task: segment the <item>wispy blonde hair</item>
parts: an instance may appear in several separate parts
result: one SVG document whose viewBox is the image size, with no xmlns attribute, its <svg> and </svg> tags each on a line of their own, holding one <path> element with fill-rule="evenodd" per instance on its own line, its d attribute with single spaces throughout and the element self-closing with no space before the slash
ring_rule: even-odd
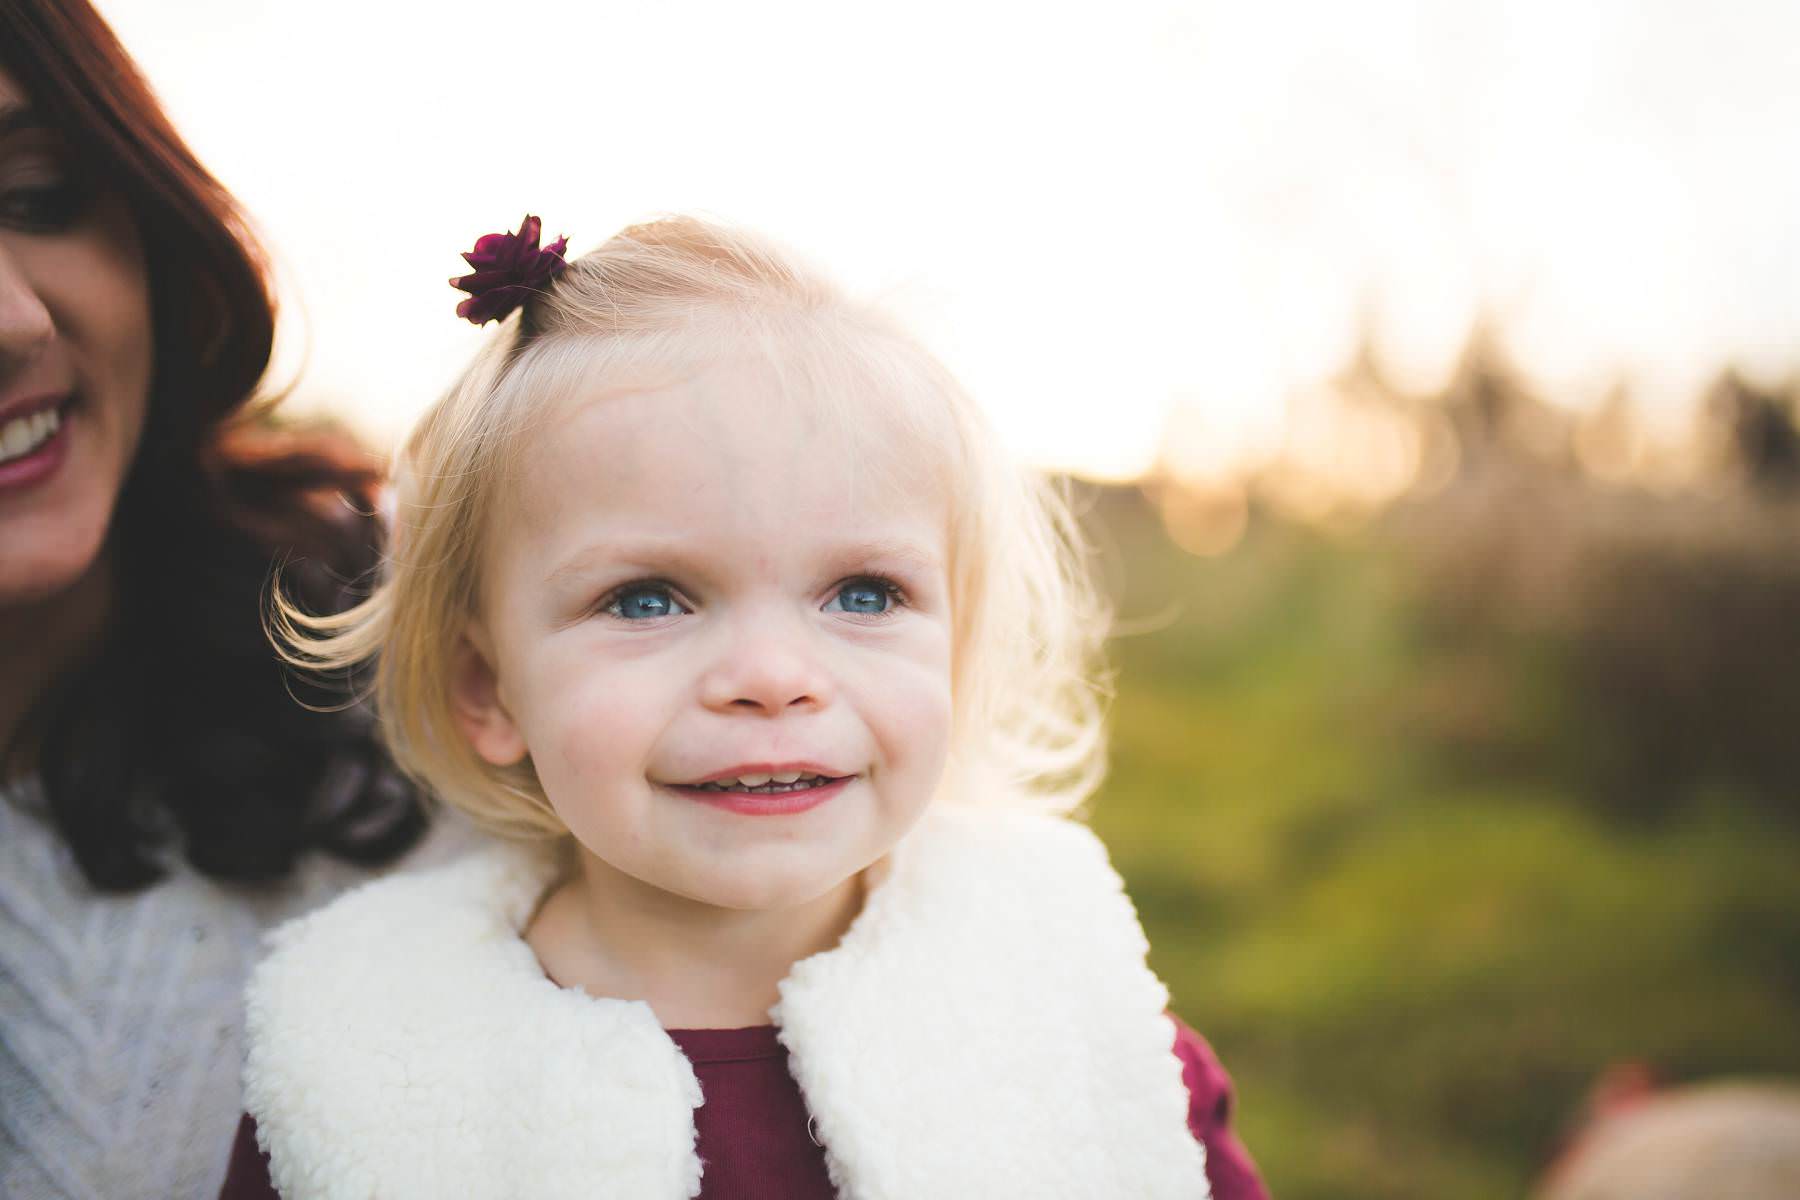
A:
<svg viewBox="0 0 1800 1200">
<path fill-rule="evenodd" d="M 416 425 L 395 462 L 393 548 L 368 599 L 340 615 L 310 615 L 276 592 L 270 634 L 288 663 L 309 670 L 372 678 L 373 699 L 395 761 L 438 796 L 503 835 L 563 834 L 528 759 L 510 768 L 487 764 L 466 742 L 453 718 L 451 646 L 481 613 L 483 556 L 496 499 L 510 483 L 523 439 L 573 379 L 629 385 L 699 367 L 724 354 L 759 350 L 784 374 L 805 375 L 848 422 L 875 405 L 939 454 L 936 474 L 951 491 L 948 570 L 952 619 L 953 739 L 944 795 L 959 801 L 1012 803 L 1068 812 L 1090 795 L 1104 771 L 1102 646 L 1109 616 L 1089 573 L 1083 539 L 1063 488 L 1013 465 L 980 412 L 940 363 L 875 309 L 856 302 L 767 240 L 711 222 L 676 216 L 627 229 L 582 257 L 508 323 Z"/>
</svg>

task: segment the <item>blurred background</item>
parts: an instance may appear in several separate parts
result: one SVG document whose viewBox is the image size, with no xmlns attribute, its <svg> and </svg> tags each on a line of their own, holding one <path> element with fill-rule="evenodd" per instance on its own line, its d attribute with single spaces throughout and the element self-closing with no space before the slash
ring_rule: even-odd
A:
<svg viewBox="0 0 1800 1200">
<path fill-rule="evenodd" d="M 1800 10 L 1783 3 L 1212 3 L 825 5 L 100 0 L 193 144 L 256 215 L 279 256 L 286 308 L 279 361 L 295 410 L 340 419 L 387 448 L 485 336 L 451 316 L 459 250 L 534 211 L 578 253 L 657 211 L 699 211 L 771 232 L 903 313 L 983 400 L 1017 453 L 1075 483 L 1119 611 L 1114 775 L 1092 810 L 1136 896 L 1178 1011 L 1210 1037 L 1239 1082 L 1241 1132 L 1283 1198 L 1519 1196 L 1567 1146 L 1586 1111 L 1656 1082 L 1800 1074 L 1800 158 Z"/>
</svg>

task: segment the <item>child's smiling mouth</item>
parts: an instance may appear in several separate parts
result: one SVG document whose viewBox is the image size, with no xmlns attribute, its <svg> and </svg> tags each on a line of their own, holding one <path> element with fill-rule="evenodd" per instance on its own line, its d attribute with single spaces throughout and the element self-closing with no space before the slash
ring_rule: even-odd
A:
<svg viewBox="0 0 1800 1200">
<path fill-rule="evenodd" d="M 673 783 L 664 785 L 676 792 L 734 812 L 762 815 L 797 813 L 815 807 L 836 795 L 858 776 L 841 774 L 814 764 L 758 764 L 731 768 L 690 783 Z"/>
<path fill-rule="evenodd" d="M 837 777 L 815 774 L 784 773 L 779 775 L 749 773 L 730 779 L 716 780 L 689 786 L 696 790 L 722 792 L 729 791 L 762 794 L 773 794 L 804 790 L 834 782 Z"/>
</svg>

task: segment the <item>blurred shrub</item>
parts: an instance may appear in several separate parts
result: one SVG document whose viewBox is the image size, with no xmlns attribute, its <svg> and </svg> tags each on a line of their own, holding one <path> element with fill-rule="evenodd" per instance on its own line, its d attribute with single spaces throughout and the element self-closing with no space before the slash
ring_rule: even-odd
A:
<svg viewBox="0 0 1800 1200">
<path fill-rule="evenodd" d="M 1476 353 L 1445 397 L 1391 397 L 1397 411 L 1452 433 L 1454 469 L 1371 522 L 1293 522 L 1251 482 L 1235 549 L 1164 536 L 1187 509 L 1169 502 L 1167 479 L 1139 489 L 1092 488 L 1088 515 L 1128 632 L 1115 643 L 1114 771 L 1091 813 L 1132 890 L 1177 1010 L 1213 1039 L 1240 1089 L 1239 1128 L 1283 1200 L 1475 1200 L 1523 1195 L 1565 1138 L 1591 1082 L 1617 1060 L 1643 1061 L 1673 1082 L 1730 1074 L 1800 1073 L 1800 763 L 1782 726 L 1800 712 L 1800 560 L 1791 472 L 1793 398 L 1722 379 L 1691 446 L 1698 467 L 1678 485 L 1636 477 L 1629 406 L 1618 401 L 1586 425 L 1542 402 Z M 1385 402 L 1364 379 L 1357 403 Z"/>
<path fill-rule="evenodd" d="M 1730 374 L 1715 385 L 1694 438 L 1700 475 L 1677 490 L 1594 479 L 1573 449 L 1575 422 L 1555 415 L 1492 365 L 1477 360 L 1443 400 L 1464 443 L 1463 470 L 1446 491 L 1397 508 L 1383 529 L 1412 560 L 1423 633 L 1461 651 L 1473 700 L 1450 689 L 1433 700 L 1446 739 L 1484 771 L 1508 761 L 1544 767 L 1540 750 L 1558 746 L 1575 757 L 1555 768 L 1583 782 L 1583 796 L 1619 817 L 1657 821 L 1686 804 L 1730 796 L 1789 821 L 1800 821 L 1800 742 L 1792 715 L 1800 712 L 1800 442 L 1793 395 L 1759 392 Z M 1526 698 L 1516 724 L 1468 722 L 1466 709 L 1491 707 L 1497 675 Z M 1545 722 L 1572 722 L 1582 735 L 1576 742 L 1550 735 Z M 1538 431 L 1530 441 L 1512 434 L 1527 422 Z"/>
</svg>

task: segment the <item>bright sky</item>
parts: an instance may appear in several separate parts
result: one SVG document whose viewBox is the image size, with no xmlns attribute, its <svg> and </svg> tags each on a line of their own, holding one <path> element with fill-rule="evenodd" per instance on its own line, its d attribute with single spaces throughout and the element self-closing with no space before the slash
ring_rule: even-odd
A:
<svg viewBox="0 0 1800 1200">
<path fill-rule="evenodd" d="M 196 148 L 255 214 L 280 257 L 290 316 L 283 355 L 307 402 L 329 406 L 383 441 L 399 435 L 485 336 L 452 316 L 460 249 L 534 211 L 581 253 L 630 221 L 667 210 L 703 212 L 775 234 L 861 292 L 887 296 L 981 397 L 1016 448 L 1037 463 L 1123 478 L 1149 467 L 1177 411 L 1189 470 L 1220 471 L 1267 452 L 1283 435 L 1289 400 L 1337 370 L 1364 328 L 1401 378 L 1424 387 L 1443 376 L 1479 307 L 1493 311 L 1520 363 L 1570 404 L 1587 404 L 1623 372 L 1656 414 L 1678 418 L 1702 381 L 1728 361 L 1770 380 L 1800 366 L 1800 8 L 1780 0 L 1513 0 L 1509 3 L 1119 0 L 1109 5 L 912 0 L 908 4 L 432 0 L 98 0 Z"/>
</svg>

